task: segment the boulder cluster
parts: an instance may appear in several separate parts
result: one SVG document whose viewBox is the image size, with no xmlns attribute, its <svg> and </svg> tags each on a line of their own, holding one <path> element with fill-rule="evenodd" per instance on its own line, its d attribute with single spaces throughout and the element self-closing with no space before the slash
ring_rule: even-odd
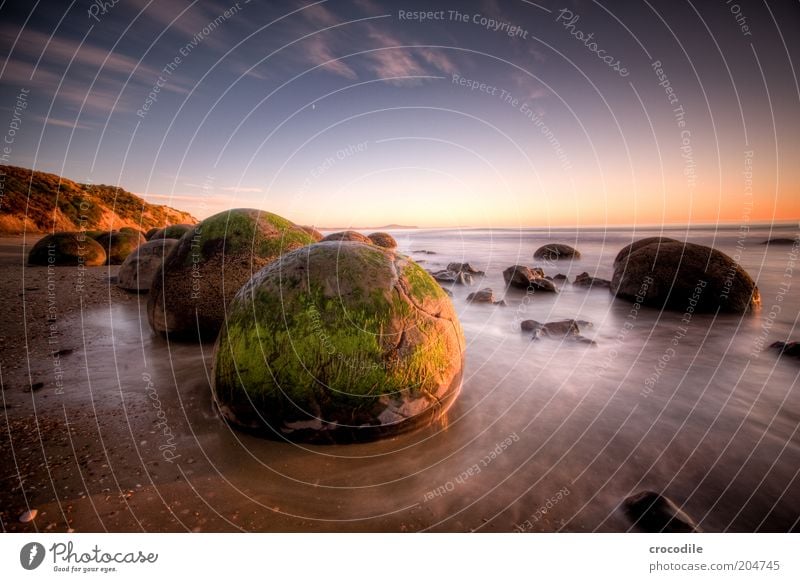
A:
<svg viewBox="0 0 800 582">
<path fill-rule="evenodd" d="M 312 442 L 349 442 L 378 438 L 437 421 L 446 413 L 460 391 L 465 351 L 464 335 L 447 292 L 413 260 L 395 251 L 398 242 L 388 233 L 378 232 L 366 236 L 352 230 L 324 235 L 312 227 L 300 226 L 280 216 L 255 209 L 234 209 L 211 216 L 197 225 L 179 224 L 149 231 L 146 236 L 134 229 L 87 233 L 56 233 L 43 238 L 30 250 L 30 265 L 120 265 L 116 285 L 132 293 L 147 293 L 147 313 L 151 328 L 157 333 L 182 341 L 215 340 L 212 386 L 214 400 L 223 418 L 237 427 L 278 438 Z M 467 265 L 451 265 L 468 276 L 477 272 Z"/>
<path fill-rule="evenodd" d="M 40 240 L 29 252 L 30 265 L 119 265 L 118 286 L 134 293 L 147 293 L 148 320 L 153 331 L 179 340 L 215 340 L 212 390 L 220 415 L 237 427 L 278 438 L 311 442 L 348 442 L 389 436 L 440 419 L 458 395 L 463 375 L 465 339 L 445 284 L 470 286 L 486 274 L 468 262 L 451 262 L 444 269 L 427 272 L 414 260 L 396 251 L 397 241 L 387 233 L 362 234 L 351 230 L 323 235 L 313 227 L 297 225 L 278 215 L 254 209 L 234 209 L 211 216 L 196 225 L 180 224 L 149 231 L 146 236 L 134 229 L 89 233 L 55 233 Z M 638 240 L 622 249 L 616 257 L 611 281 L 582 272 L 571 283 L 574 287 L 607 288 L 616 298 L 662 309 L 744 313 L 759 307 L 759 291 L 750 277 L 733 259 L 710 247 L 660 237 Z M 502 272 L 507 293 L 557 294 L 570 282 L 566 275 L 546 276 L 541 266 L 512 265 Z M 526 320 L 519 325 L 532 339 L 596 345 L 581 332 L 593 324 L 581 320 L 568 319 L 546 322 Z M 636 520 L 670 528 L 687 520 L 659 497 L 629 500 L 627 510 Z M 549 243 L 536 251 L 533 257 L 548 260 L 580 259 L 580 252 L 566 245 Z M 470 304 L 506 305 L 486 286 L 466 295 Z M 784 355 L 798 355 L 796 342 L 775 344 Z"/>
</svg>

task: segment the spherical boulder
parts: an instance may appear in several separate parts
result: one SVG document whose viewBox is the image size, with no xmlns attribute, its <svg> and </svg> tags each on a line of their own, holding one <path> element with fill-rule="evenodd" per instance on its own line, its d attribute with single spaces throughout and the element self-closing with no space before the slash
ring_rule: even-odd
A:
<svg viewBox="0 0 800 582">
<path fill-rule="evenodd" d="M 346 242 L 358 242 L 366 244 L 373 244 L 372 240 L 365 235 L 353 230 L 347 230 L 349 231 L 344 231 L 333 233 L 322 238 L 320 242 L 333 242 L 337 241 Z"/>
<path fill-rule="evenodd" d="M 166 238 L 146 242 L 131 253 L 122 264 L 117 275 L 117 286 L 125 290 L 140 293 L 148 293 L 154 276 L 159 269 L 164 259 L 174 247 L 178 244 L 177 240 Z"/>
<path fill-rule="evenodd" d="M 81 232 L 57 232 L 41 238 L 31 249 L 28 258 L 28 265 L 45 266 L 75 266 L 79 265 L 90 266 L 98 266 L 106 263 L 106 254 L 102 246 L 92 238 Z"/>
<path fill-rule="evenodd" d="M 758 307 L 761 303 L 759 291 L 751 277 L 731 258 L 718 250 L 702 245 L 654 237 L 649 243 L 638 241 L 622 250 L 617 257 L 610 290 L 616 297 L 654 307 L 684 312 L 713 313 L 717 311 L 736 313 L 745 313 Z"/>
<path fill-rule="evenodd" d="M 179 239 L 187 232 L 193 229 L 193 225 L 187 224 L 174 224 L 158 230 L 152 234 L 148 240 L 169 239 Z"/>
<path fill-rule="evenodd" d="M 231 303 L 228 322 L 218 338 L 214 356 L 213 393 L 222 416 L 236 426 L 286 439 L 310 442 L 349 442 L 375 439 L 439 420 L 455 399 L 461 387 L 465 342 L 453 305 L 439 285 L 410 258 L 376 246 L 350 242 L 322 242 L 290 252 L 257 273 L 240 291 Z"/>
<path fill-rule="evenodd" d="M 613 265 L 614 269 L 617 269 L 623 262 L 627 261 L 628 257 L 634 252 L 643 247 L 651 245 L 655 245 L 658 247 L 663 244 L 668 243 L 678 243 L 681 241 L 667 237 L 645 237 L 647 238 L 640 239 L 622 248 L 615 257 Z"/>
<path fill-rule="evenodd" d="M 107 257 L 106 263 L 110 265 L 120 265 L 138 246 L 146 241 L 144 237 L 136 231 L 136 233 L 117 231 L 111 231 L 98 235 L 95 239 L 103 248 L 106 253 Z"/>
<path fill-rule="evenodd" d="M 581 253 L 569 245 L 556 243 L 549 243 L 538 248 L 534 253 L 534 258 L 546 260 L 555 260 L 576 258 L 580 258 Z"/>
<path fill-rule="evenodd" d="M 315 242 L 321 241 L 324 237 L 324 235 L 314 227 L 306 225 L 299 225 L 297 226 L 308 234 L 313 238 Z"/>
<path fill-rule="evenodd" d="M 127 227 L 121 227 L 118 231 L 133 234 L 138 234 L 146 237 L 144 232 L 140 230 L 133 227 L 129 227 L 125 226 Z"/>
<path fill-rule="evenodd" d="M 157 232 L 162 229 L 157 227 L 153 227 L 146 232 L 144 236 L 149 241 L 156 232 Z"/>
<path fill-rule="evenodd" d="M 233 209 L 211 216 L 186 233 L 167 257 L 153 279 L 148 301 L 148 319 L 152 329 L 159 333 L 186 339 L 214 339 L 224 321 L 227 305 L 239 289 L 260 269 L 284 253 L 314 242 L 309 235 L 290 221 L 275 214 L 255 209 Z"/>
<path fill-rule="evenodd" d="M 391 249 L 397 248 L 398 244 L 395 238 L 391 235 L 387 233 L 383 232 L 376 232 L 368 235 L 368 237 L 373 244 L 380 247 Z"/>
</svg>

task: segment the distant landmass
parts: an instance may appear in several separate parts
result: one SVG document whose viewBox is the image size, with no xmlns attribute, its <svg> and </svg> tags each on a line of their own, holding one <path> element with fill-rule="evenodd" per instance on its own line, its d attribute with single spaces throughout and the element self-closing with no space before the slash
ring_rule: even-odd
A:
<svg viewBox="0 0 800 582">
<path fill-rule="evenodd" d="M 166 206 L 150 204 L 138 196 L 116 186 L 81 184 L 57 175 L 14 166 L 0 165 L 0 234 L 18 234 L 24 232 L 73 231 L 82 229 L 89 230 L 108 230 L 131 227 L 143 230 L 173 224 L 198 222 L 191 214 Z"/>
<path fill-rule="evenodd" d="M 343 227 L 316 227 L 320 230 L 328 231 L 361 230 L 368 230 L 372 231 L 387 230 L 412 229 L 418 229 L 418 226 L 414 226 L 394 224 L 388 224 L 390 225 L 377 226 L 355 227 L 351 226 Z"/>
</svg>

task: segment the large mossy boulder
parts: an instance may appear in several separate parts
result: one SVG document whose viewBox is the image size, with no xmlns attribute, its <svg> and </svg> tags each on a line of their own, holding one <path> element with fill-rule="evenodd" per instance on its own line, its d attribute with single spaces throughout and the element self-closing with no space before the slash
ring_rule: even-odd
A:
<svg viewBox="0 0 800 582">
<path fill-rule="evenodd" d="M 151 234 L 148 240 L 168 239 L 173 239 L 177 240 L 183 237 L 183 235 L 193 229 L 193 225 L 187 224 L 174 224 L 158 230 Z"/>
<path fill-rule="evenodd" d="M 368 237 L 356 231 L 348 230 L 330 234 L 321 239 L 321 242 L 359 242 L 365 244 L 373 244 L 373 241 Z"/>
<path fill-rule="evenodd" d="M 159 333 L 168 334 L 175 338 L 194 339 L 214 339 L 224 321 L 227 305 L 239 289 L 259 270 L 286 252 L 314 242 L 311 236 L 290 221 L 277 215 L 255 209 L 234 209 L 211 216 L 186 233 L 166 259 L 153 279 L 148 301 L 148 318 L 152 329 Z"/>
<path fill-rule="evenodd" d="M 717 311 L 733 313 L 745 313 L 758 307 L 761 303 L 759 291 L 751 277 L 729 256 L 711 247 L 660 237 L 656 237 L 635 242 L 621 250 L 616 259 L 610 290 L 616 297 L 654 307 L 684 312 L 713 313 Z"/>
<path fill-rule="evenodd" d="M 433 422 L 445 413 L 460 391 L 465 345 L 463 334 L 452 303 L 437 283 L 411 258 L 379 247 L 351 242 L 322 242 L 288 253 L 255 275 L 240 291 L 231 304 L 227 326 L 221 332 L 215 350 L 213 378 L 214 397 L 223 417 L 236 426 L 291 440 L 311 442 L 351 442 L 379 438 Z"/>
<path fill-rule="evenodd" d="M 177 240 L 166 238 L 165 239 L 151 240 L 140 246 L 125 259 L 120 268 L 117 277 L 117 286 L 125 290 L 138 293 L 145 293 L 149 292 L 154 275 L 159 269 L 164 259 L 178 243 Z"/>
<path fill-rule="evenodd" d="M 107 258 L 106 263 L 110 265 L 120 265 L 137 247 L 146 242 L 144 236 L 137 232 L 123 231 L 112 231 L 110 232 L 105 232 L 95 237 L 95 239 L 103 248 L 106 253 Z"/>
<path fill-rule="evenodd" d="M 99 266 L 106 263 L 106 254 L 102 246 L 92 238 L 81 232 L 57 232 L 41 238 L 31 249 L 28 256 L 28 264 L 39 266 L 76 266 L 80 265 L 89 266 Z"/>
<path fill-rule="evenodd" d="M 580 258 L 581 256 L 580 252 L 574 248 L 568 245 L 559 243 L 549 243 L 538 248 L 534 253 L 534 258 L 545 260 L 558 260 L 565 259 Z"/>
</svg>

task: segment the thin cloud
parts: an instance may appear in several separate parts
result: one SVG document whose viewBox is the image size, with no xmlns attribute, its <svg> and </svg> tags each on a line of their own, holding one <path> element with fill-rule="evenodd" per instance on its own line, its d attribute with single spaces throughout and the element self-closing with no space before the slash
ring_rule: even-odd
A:
<svg viewBox="0 0 800 582">
<path fill-rule="evenodd" d="M 302 11 L 300 14 L 311 24 L 320 28 L 327 28 L 336 25 L 342 21 L 331 11 L 323 5 L 316 5 Z"/>
<path fill-rule="evenodd" d="M 259 187 L 245 187 L 229 186 L 220 188 L 221 191 L 243 193 L 259 193 L 264 192 L 263 188 Z"/>
<path fill-rule="evenodd" d="M 328 71 L 351 80 L 355 80 L 359 77 L 352 68 L 342 61 L 337 59 L 323 38 L 316 36 L 309 38 L 305 44 L 305 55 L 309 62 L 315 65 L 322 65 L 322 68 Z"/>
<path fill-rule="evenodd" d="M 46 118 L 44 116 L 36 115 L 32 119 L 49 126 L 62 127 L 72 129 L 90 130 L 95 128 L 93 124 L 89 124 L 73 121 L 65 120 L 50 116 Z"/>
<path fill-rule="evenodd" d="M 386 10 L 371 0 L 355 0 L 354 5 L 358 6 L 362 11 L 371 16 L 380 15 L 386 13 Z"/>
<path fill-rule="evenodd" d="M 157 77 L 160 71 L 143 65 L 138 65 L 135 59 L 85 42 L 82 44 L 76 40 L 54 36 L 51 40 L 49 35 L 30 28 L 25 30 L 20 42 L 15 47 L 14 60 L 24 57 L 31 62 L 37 62 L 41 54 L 40 67 L 34 74 L 34 81 L 39 73 L 49 74 L 53 65 L 70 66 L 70 71 L 82 70 L 91 72 L 92 78 L 96 71 L 101 69 L 106 72 L 126 76 L 135 70 L 139 74 Z M 5 27 L 1 36 L 7 37 L 9 28 Z"/>
</svg>

